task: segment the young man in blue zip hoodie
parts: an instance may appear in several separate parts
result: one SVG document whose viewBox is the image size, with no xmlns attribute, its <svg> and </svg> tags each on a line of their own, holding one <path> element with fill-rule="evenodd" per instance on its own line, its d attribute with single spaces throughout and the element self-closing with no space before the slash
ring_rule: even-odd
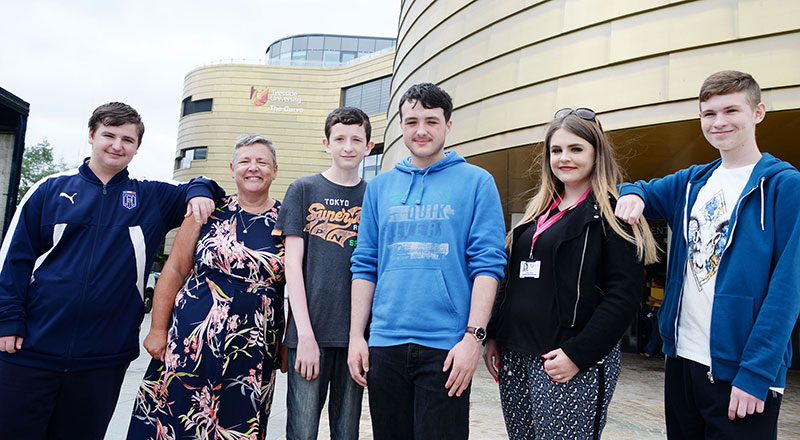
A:
<svg viewBox="0 0 800 440">
<path fill-rule="evenodd" d="M 761 101 L 759 85 L 749 74 L 725 70 L 709 76 L 700 89 L 700 116 L 703 135 L 720 153 L 721 158 L 709 164 L 693 166 L 663 178 L 622 185 L 616 214 L 632 225 L 643 211 L 646 217 L 666 219 L 673 232 L 669 255 L 667 284 L 658 322 L 666 356 L 665 401 L 667 435 L 674 439 L 724 438 L 728 439 L 777 438 L 777 420 L 791 354 L 790 335 L 800 312 L 800 277 L 795 273 L 800 264 L 800 173 L 789 164 L 757 149 L 755 127 L 765 116 L 765 106 Z"/>
<path fill-rule="evenodd" d="M 404 143 L 412 154 L 393 169 L 375 177 L 367 187 L 362 210 L 358 244 L 351 259 L 353 279 L 350 337 L 348 363 L 353 380 L 367 388 L 375 439 L 464 439 L 468 437 L 469 393 L 472 377 L 477 365 L 498 281 L 502 277 L 505 261 L 504 240 L 505 228 L 499 196 L 493 178 L 488 172 L 469 164 L 454 152 L 444 152 L 445 139 L 451 127 L 452 100 L 445 91 L 430 83 L 413 85 L 400 99 L 400 121 Z M 365 331 L 371 314 L 368 345 L 365 339 Z"/>
<path fill-rule="evenodd" d="M 140 145 L 145 128 L 137 111 L 125 104 L 114 102 L 97 107 L 89 121 L 89 140 L 93 153 L 77 170 L 49 176 L 30 189 L 18 207 L 0 251 L 0 430 L 2 439 L 102 439 L 112 416 L 128 364 L 139 355 L 139 327 L 143 317 L 144 282 L 157 250 L 169 229 L 179 226 L 183 218 L 193 213 L 197 222 L 204 222 L 214 207 L 213 199 L 225 194 L 214 182 L 200 177 L 182 185 L 128 178 L 127 167 Z"/>
</svg>

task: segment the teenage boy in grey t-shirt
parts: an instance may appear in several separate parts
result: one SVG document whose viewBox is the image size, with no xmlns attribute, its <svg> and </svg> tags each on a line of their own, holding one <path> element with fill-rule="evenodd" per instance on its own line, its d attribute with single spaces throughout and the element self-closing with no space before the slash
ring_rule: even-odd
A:
<svg viewBox="0 0 800 440">
<path fill-rule="evenodd" d="M 300 178 L 293 182 L 288 189 L 273 234 L 285 236 L 285 266 L 291 315 L 284 344 L 288 349 L 287 440 L 317 438 L 319 418 L 330 387 L 329 415 L 331 439 L 357 439 L 363 388 L 352 381 L 347 364 L 350 320 L 350 257 L 356 245 L 361 206 L 366 184 L 358 175 L 358 168 L 364 156 L 368 155 L 374 144 L 370 141 L 371 127 L 368 116 L 358 108 L 342 107 L 333 111 L 326 119 L 323 145 L 332 158 L 331 167 L 319 174 Z"/>
</svg>

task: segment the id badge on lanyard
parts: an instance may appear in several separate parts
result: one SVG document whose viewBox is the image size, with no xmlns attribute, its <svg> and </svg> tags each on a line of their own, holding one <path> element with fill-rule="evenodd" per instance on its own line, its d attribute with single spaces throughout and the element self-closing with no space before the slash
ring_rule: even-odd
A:
<svg viewBox="0 0 800 440">
<path fill-rule="evenodd" d="M 520 272 L 519 277 L 520 279 L 529 278 L 533 278 L 538 279 L 540 275 L 541 264 L 541 260 L 537 259 L 525 259 L 520 262 Z"/>
<path fill-rule="evenodd" d="M 560 203 L 562 196 L 555 200 L 546 213 L 540 216 L 537 222 L 537 227 L 532 239 L 530 254 L 528 258 L 521 261 L 519 279 L 530 278 L 539 279 L 541 268 L 541 261 L 537 258 L 533 258 L 533 252 L 536 241 L 541 234 L 555 223 L 569 211 L 582 202 L 587 196 L 591 190 L 590 186 L 575 203 L 565 210 L 561 211 L 550 217 L 550 212 L 557 207 Z"/>
</svg>

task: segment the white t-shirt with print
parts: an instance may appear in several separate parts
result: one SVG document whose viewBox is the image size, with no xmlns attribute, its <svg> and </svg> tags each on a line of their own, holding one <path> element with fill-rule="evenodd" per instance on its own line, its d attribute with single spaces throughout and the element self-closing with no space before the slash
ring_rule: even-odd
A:
<svg viewBox="0 0 800 440">
<path fill-rule="evenodd" d="M 676 344 L 677 355 L 707 366 L 711 366 L 710 345 L 710 328 L 716 278 L 719 265 L 730 236 L 730 217 L 755 165 L 755 164 L 732 169 L 718 167 L 700 190 L 690 213 L 687 236 L 688 244 L 688 254 L 678 328 L 678 338 Z"/>
</svg>

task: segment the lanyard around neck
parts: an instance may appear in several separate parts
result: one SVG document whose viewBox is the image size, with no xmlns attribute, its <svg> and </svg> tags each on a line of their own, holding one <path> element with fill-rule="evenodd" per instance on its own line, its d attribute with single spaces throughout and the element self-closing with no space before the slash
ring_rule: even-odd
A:
<svg viewBox="0 0 800 440">
<path fill-rule="evenodd" d="M 539 236 L 564 216 L 569 211 L 585 200 L 591 190 L 590 186 L 576 202 L 566 209 L 559 212 L 551 216 L 549 215 L 551 211 L 557 207 L 564 198 L 560 195 L 551 205 L 549 209 L 538 218 L 537 223 L 537 227 L 532 239 L 531 248 L 529 258 L 533 258 L 533 252 L 534 246 Z"/>
</svg>

